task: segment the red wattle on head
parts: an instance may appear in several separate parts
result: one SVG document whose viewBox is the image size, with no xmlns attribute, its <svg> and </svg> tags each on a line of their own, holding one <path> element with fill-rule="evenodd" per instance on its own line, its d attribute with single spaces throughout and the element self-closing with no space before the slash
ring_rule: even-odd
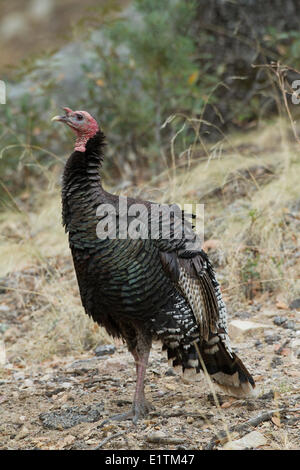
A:
<svg viewBox="0 0 300 470">
<path fill-rule="evenodd" d="M 75 147 L 76 151 L 84 152 L 86 148 L 86 144 L 88 140 L 92 137 L 99 131 L 99 127 L 96 120 L 86 111 L 74 111 L 70 108 L 64 106 L 65 116 L 56 116 L 51 120 L 62 122 L 66 124 L 76 133 L 77 137 Z"/>
</svg>

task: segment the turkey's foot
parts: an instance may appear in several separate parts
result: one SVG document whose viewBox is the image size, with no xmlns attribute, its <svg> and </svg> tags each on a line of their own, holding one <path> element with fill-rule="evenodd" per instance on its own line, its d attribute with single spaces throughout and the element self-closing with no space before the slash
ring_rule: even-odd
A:
<svg viewBox="0 0 300 470">
<path fill-rule="evenodd" d="M 147 416 L 151 410 L 154 410 L 154 406 L 151 403 L 144 399 L 145 400 L 140 401 L 136 401 L 133 403 L 132 412 L 132 420 L 134 424 L 137 424 L 138 420 Z"/>
<path fill-rule="evenodd" d="M 111 416 L 103 421 L 101 423 L 97 428 L 98 429 L 102 428 L 104 426 L 112 421 L 123 421 L 133 419 L 133 415 L 132 411 L 127 412 L 121 413 Z"/>
<path fill-rule="evenodd" d="M 145 417 L 149 414 L 149 412 L 155 409 L 153 405 L 149 402 L 146 400 L 141 401 L 143 402 L 134 402 L 131 410 L 127 412 L 117 414 L 110 417 L 105 420 L 97 427 L 98 429 L 102 427 L 111 421 L 119 421 L 132 420 L 133 424 L 137 424 L 138 420 Z"/>
</svg>

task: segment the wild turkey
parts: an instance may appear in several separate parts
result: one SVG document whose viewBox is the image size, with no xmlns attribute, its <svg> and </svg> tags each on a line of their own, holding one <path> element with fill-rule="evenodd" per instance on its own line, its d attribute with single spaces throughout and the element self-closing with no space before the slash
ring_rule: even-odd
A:
<svg viewBox="0 0 300 470">
<path fill-rule="evenodd" d="M 63 224 L 69 235 L 69 243 L 72 254 L 82 302 L 86 312 L 113 337 L 121 337 L 126 343 L 135 360 L 137 378 L 132 410 L 121 418 L 132 417 L 134 422 L 146 415 L 151 407 L 144 397 L 144 379 L 152 341 L 160 340 L 171 364 L 182 368 L 185 373 L 191 370 L 198 372 L 204 367 L 215 382 L 228 393 L 237 396 L 247 396 L 253 394 L 254 380 L 241 361 L 231 349 L 227 329 L 226 310 L 212 266 L 206 254 L 201 248 L 189 250 L 190 239 L 183 237 L 155 237 L 120 237 L 118 231 L 116 237 L 99 238 L 97 232 L 99 208 L 113 207 L 119 224 L 121 220 L 118 196 L 107 192 L 102 188 L 100 171 L 105 143 L 105 137 L 94 118 L 86 111 L 73 111 L 69 108 L 64 108 L 65 116 L 55 116 L 52 120 L 65 122 L 77 135 L 74 151 L 66 163 L 63 176 L 62 199 Z M 127 208 L 129 212 L 133 204 L 140 203 L 149 211 L 157 204 L 147 201 L 141 201 L 127 198 Z M 189 222 L 179 218 L 181 225 L 190 228 Z M 169 219 L 174 231 L 175 217 Z M 193 242 L 199 241 L 193 231 Z"/>
</svg>

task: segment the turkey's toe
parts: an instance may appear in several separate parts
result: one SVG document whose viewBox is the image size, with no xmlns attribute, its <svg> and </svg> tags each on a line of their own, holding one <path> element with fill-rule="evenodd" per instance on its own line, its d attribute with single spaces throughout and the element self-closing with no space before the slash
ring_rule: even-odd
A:
<svg viewBox="0 0 300 470">
<path fill-rule="evenodd" d="M 132 420 L 133 424 L 137 424 L 138 420 L 147 416 L 149 412 L 155 409 L 155 408 L 151 403 L 146 400 L 141 401 L 135 401 L 132 406 L 131 410 L 127 412 L 121 413 L 111 416 L 103 421 L 98 427 L 99 428 L 103 427 L 106 424 L 112 421 L 117 421 Z"/>
<path fill-rule="evenodd" d="M 112 421 L 120 421 L 129 420 L 133 419 L 134 416 L 132 411 L 127 412 L 121 413 L 111 416 L 103 421 L 102 422 L 97 428 L 101 428 L 106 424 Z"/>
<path fill-rule="evenodd" d="M 144 401 L 137 401 L 133 403 L 132 412 L 132 420 L 134 424 L 137 424 L 138 420 L 147 416 L 151 410 L 154 410 L 154 406 L 149 402 L 146 400 L 142 400 Z"/>
</svg>

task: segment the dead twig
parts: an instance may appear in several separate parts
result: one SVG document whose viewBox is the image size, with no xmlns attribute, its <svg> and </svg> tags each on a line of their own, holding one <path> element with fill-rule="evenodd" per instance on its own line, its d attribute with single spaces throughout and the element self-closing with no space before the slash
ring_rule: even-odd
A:
<svg viewBox="0 0 300 470">
<path fill-rule="evenodd" d="M 125 434 L 126 431 L 125 430 L 111 435 L 107 437 L 100 442 L 98 446 L 97 446 L 92 450 L 98 450 L 102 448 L 103 446 L 104 445 L 111 440 L 116 438 L 124 434 Z"/>
<path fill-rule="evenodd" d="M 164 436 L 149 435 L 148 437 L 147 435 L 146 441 L 150 443 L 175 445 L 179 445 L 182 444 L 185 439 L 183 438 L 179 438 Z"/>
<path fill-rule="evenodd" d="M 299 412 L 300 408 L 293 409 L 283 408 L 279 408 L 264 412 L 255 417 L 250 419 L 244 423 L 237 425 L 233 426 L 229 429 L 229 433 L 236 433 L 240 434 L 240 437 L 243 437 L 251 427 L 256 427 L 263 422 L 267 421 L 273 417 L 273 415 L 282 412 Z M 229 440 L 226 432 L 221 432 L 218 437 L 212 439 L 206 447 L 205 450 L 213 450 L 215 446 L 219 444 L 222 440 L 222 444 Z"/>
<path fill-rule="evenodd" d="M 287 95 L 292 95 L 296 90 L 286 91 L 286 84 L 291 88 L 286 82 L 286 75 L 287 71 L 291 71 L 299 75 L 299 71 L 293 68 L 286 65 L 282 65 L 279 61 L 270 64 L 254 65 L 251 66 L 255 68 L 258 67 L 265 68 L 272 71 L 276 75 L 278 83 L 279 88 L 281 92 L 285 108 L 291 125 L 292 131 L 296 140 L 299 145 L 300 143 L 300 139 L 297 134 L 296 123 L 292 116 L 289 105 L 287 99 Z"/>
<path fill-rule="evenodd" d="M 151 418 L 152 417 L 155 417 L 166 418 L 166 419 L 174 417 L 182 417 L 180 416 L 188 417 L 192 417 L 196 419 L 200 419 L 204 420 L 208 417 L 200 413 L 187 412 L 184 410 L 179 410 L 173 412 L 167 413 L 163 413 L 159 411 L 153 411 L 149 414 Z"/>
</svg>

